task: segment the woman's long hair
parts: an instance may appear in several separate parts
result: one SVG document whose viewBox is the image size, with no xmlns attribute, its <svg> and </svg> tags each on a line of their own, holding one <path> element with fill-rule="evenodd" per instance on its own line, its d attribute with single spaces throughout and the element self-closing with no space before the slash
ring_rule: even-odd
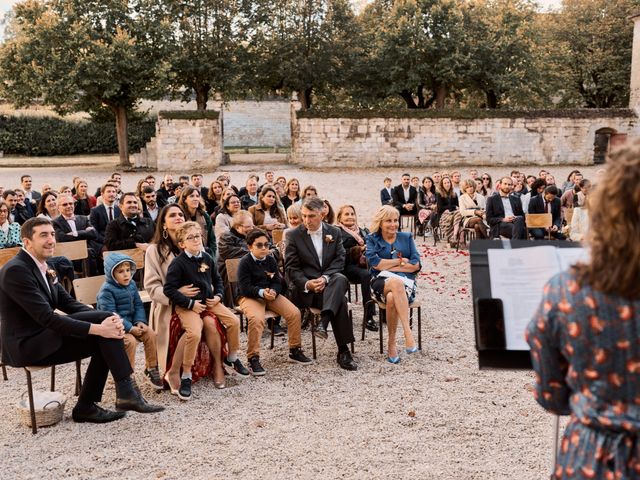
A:
<svg viewBox="0 0 640 480">
<path fill-rule="evenodd" d="M 640 142 L 623 148 L 612 154 L 607 162 L 607 175 L 602 178 L 590 194 L 590 202 L 598 207 L 589 209 L 589 231 L 586 240 L 590 248 L 590 263 L 579 264 L 575 267 L 579 283 L 589 285 L 595 290 L 608 294 L 618 295 L 627 299 L 640 299 L 640 241 L 640 187 Z"/>
<path fill-rule="evenodd" d="M 164 230 L 166 217 L 171 209 L 179 209 L 187 219 L 184 211 L 180 205 L 173 203 L 165 206 L 161 209 L 156 220 L 155 232 L 151 243 L 156 244 L 159 255 L 163 264 L 171 251 L 175 253 L 179 252 L 178 246 L 174 244 L 171 238 Z"/>
<path fill-rule="evenodd" d="M 206 214 L 205 206 L 204 201 L 198 189 L 193 186 L 188 186 L 182 189 L 178 203 L 182 208 L 188 219 L 191 217 L 188 207 L 186 203 L 186 199 L 195 191 L 197 191 L 200 199 L 199 204 L 196 210 L 196 216 L 198 212 L 202 215 Z"/>
<path fill-rule="evenodd" d="M 386 205 L 381 207 L 376 213 L 372 221 L 370 230 L 371 234 L 379 233 L 383 221 L 390 218 L 399 218 L 400 215 L 397 209 L 389 205 Z"/>
<path fill-rule="evenodd" d="M 220 209 L 219 214 L 226 214 L 230 216 L 234 215 L 229 211 L 229 204 L 231 199 L 234 198 L 240 200 L 237 194 L 232 194 L 224 200 Z"/>
<path fill-rule="evenodd" d="M 48 215 L 48 211 L 46 209 L 46 203 L 47 199 L 51 196 L 55 197 L 57 200 L 58 194 L 53 191 L 49 191 L 42 195 L 42 196 L 38 204 L 35 216 L 42 214 Z"/>
<path fill-rule="evenodd" d="M 263 186 L 263 187 L 259 195 L 258 201 L 261 207 L 264 211 L 268 211 L 272 218 L 277 218 L 282 220 L 282 213 L 279 209 L 278 204 L 278 200 L 279 196 L 273 187 L 269 186 Z M 265 203 L 264 205 L 263 201 L 264 196 L 269 192 L 274 194 L 276 200 L 272 206 L 267 209 Z"/>
</svg>

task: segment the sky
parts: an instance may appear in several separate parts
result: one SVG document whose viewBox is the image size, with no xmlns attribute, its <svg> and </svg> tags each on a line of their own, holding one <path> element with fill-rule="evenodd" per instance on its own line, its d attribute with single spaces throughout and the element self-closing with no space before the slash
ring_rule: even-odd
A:
<svg viewBox="0 0 640 480">
<path fill-rule="evenodd" d="M 545 9 L 551 7 L 559 7 L 562 0 L 537 0 L 540 5 Z M 0 0 L 0 11 L 8 11 L 11 7 L 18 0 Z"/>
</svg>

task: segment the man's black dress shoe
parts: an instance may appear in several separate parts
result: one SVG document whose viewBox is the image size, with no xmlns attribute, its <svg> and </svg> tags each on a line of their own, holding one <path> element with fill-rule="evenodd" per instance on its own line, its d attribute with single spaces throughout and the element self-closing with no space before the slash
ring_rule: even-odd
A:
<svg viewBox="0 0 640 480">
<path fill-rule="evenodd" d="M 340 367 L 346 370 L 353 371 L 357 370 L 358 367 L 351 355 L 350 351 L 346 350 L 348 351 L 338 353 L 337 361 Z"/>
<path fill-rule="evenodd" d="M 137 386 L 130 378 L 129 378 L 116 382 L 116 410 L 121 411 L 131 410 L 141 413 L 153 413 L 165 410 L 164 406 L 150 404 L 144 399 Z"/>
<path fill-rule="evenodd" d="M 373 318 L 369 318 L 366 322 L 366 328 L 367 330 L 375 332 L 378 331 L 378 326 L 374 319 Z"/>
<path fill-rule="evenodd" d="M 323 339 L 327 339 L 328 338 L 328 334 L 326 329 L 322 323 L 323 322 L 319 322 L 316 326 L 314 330 L 314 335 L 319 338 Z"/>
<path fill-rule="evenodd" d="M 83 406 L 79 408 L 77 406 L 72 411 L 72 419 L 77 423 L 108 423 L 122 418 L 127 414 L 124 412 L 116 412 L 107 410 L 94 403 L 87 407 Z"/>
</svg>

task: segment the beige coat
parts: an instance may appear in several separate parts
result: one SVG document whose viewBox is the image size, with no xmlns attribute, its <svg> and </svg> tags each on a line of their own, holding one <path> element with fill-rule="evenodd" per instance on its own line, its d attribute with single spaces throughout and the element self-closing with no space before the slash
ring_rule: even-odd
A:
<svg viewBox="0 0 640 480">
<path fill-rule="evenodd" d="M 476 194 L 476 198 L 475 200 L 465 193 L 459 197 L 459 209 L 461 214 L 463 218 L 463 226 L 466 227 L 471 219 L 475 217 L 475 210 L 482 209 L 480 198 L 484 200 L 481 195 Z"/>
<path fill-rule="evenodd" d="M 172 312 L 172 307 L 169 300 L 163 293 L 163 287 L 165 283 L 168 267 L 175 256 L 170 252 L 166 260 L 161 265 L 157 244 L 151 244 L 147 249 L 145 256 L 144 283 L 144 288 L 149 294 L 152 301 L 150 310 L 149 325 L 156 333 L 157 347 L 159 370 L 164 373 L 166 370 L 169 341 L 170 323 Z"/>
</svg>

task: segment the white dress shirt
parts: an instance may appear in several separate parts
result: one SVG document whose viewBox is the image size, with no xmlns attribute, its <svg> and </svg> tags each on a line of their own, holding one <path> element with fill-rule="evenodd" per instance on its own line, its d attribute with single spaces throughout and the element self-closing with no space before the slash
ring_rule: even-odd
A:
<svg viewBox="0 0 640 480">
<path fill-rule="evenodd" d="M 311 239 L 317 254 L 320 266 L 322 266 L 323 242 L 322 231 L 322 226 L 317 230 L 318 231 L 313 232 L 309 230 L 307 232 Z"/>
</svg>

